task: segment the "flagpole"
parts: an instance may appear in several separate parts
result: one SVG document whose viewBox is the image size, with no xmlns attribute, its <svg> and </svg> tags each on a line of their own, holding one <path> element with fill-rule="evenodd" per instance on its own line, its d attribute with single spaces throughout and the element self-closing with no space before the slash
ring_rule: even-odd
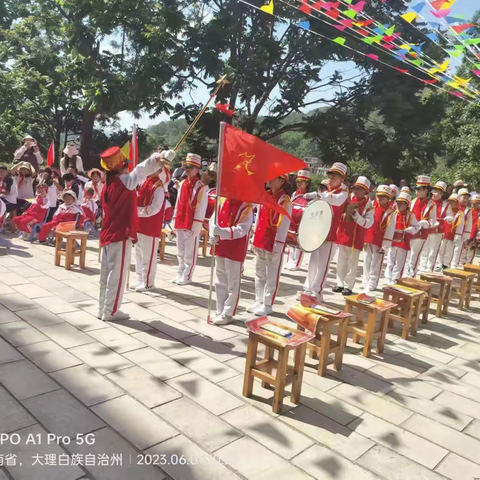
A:
<svg viewBox="0 0 480 480">
<path fill-rule="evenodd" d="M 218 170 L 216 192 L 215 206 L 214 213 L 214 218 L 215 226 L 219 225 L 218 224 L 218 207 L 219 203 L 221 182 L 222 174 L 222 162 L 224 146 L 225 122 L 220 122 L 219 137 L 218 160 L 217 158 Z M 213 285 L 213 281 L 215 266 L 215 254 L 216 246 L 217 245 L 213 244 L 212 253 L 212 257 L 210 279 L 208 305 L 207 323 L 211 323 L 211 308 Z"/>
</svg>

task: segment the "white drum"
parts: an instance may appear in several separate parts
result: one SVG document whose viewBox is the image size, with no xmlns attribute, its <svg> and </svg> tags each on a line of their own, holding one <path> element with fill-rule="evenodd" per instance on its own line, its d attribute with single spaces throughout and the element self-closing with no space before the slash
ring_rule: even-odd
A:
<svg viewBox="0 0 480 480">
<path fill-rule="evenodd" d="M 310 253 L 318 249 L 326 240 L 329 234 L 333 218 L 333 213 L 330 204 L 323 200 L 316 200 L 309 204 L 304 211 L 298 229 L 298 246 L 305 252 Z"/>
</svg>

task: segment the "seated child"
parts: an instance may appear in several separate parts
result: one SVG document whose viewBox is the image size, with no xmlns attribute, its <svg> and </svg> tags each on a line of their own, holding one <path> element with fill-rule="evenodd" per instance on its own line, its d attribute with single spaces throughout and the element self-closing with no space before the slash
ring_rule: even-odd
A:
<svg viewBox="0 0 480 480">
<path fill-rule="evenodd" d="M 38 239 L 39 243 L 45 244 L 49 233 L 57 227 L 57 225 L 63 222 L 71 222 L 75 221 L 77 224 L 81 224 L 84 219 L 83 211 L 77 203 L 77 198 L 75 193 L 71 190 L 67 190 L 61 195 L 64 203 L 59 206 L 53 217 L 52 221 L 44 224 L 40 230 Z"/>
<path fill-rule="evenodd" d="M 95 168 L 88 171 L 88 177 L 91 179 L 85 184 L 85 188 L 94 188 L 94 196 L 93 198 L 95 202 L 101 202 L 101 196 L 104 185 L 102 181 L 103 177 L 103 172 L 100 170 Z"/>
<path fill-rule="evenodd" d="M 85 217 L 85 221 L 90 221 L 94 226 L 97 212 L 97 205 L 94 200 L 95 192 L 93 188 L 85 188 L 83 192 L 83 200 L 81 204 L 82 209 Z"/>
<path fill-rule="evenodd" d="M 50 207 L 50 202 L 48 198 L 48 185 L 44 184 L 39 184 L 36 188 L 36 197 L 34 202 L 26 210 L 21 216 L 17 216 L 13 220 L 17 228 L 21 233 L 24 240 L 28 239 L 30 236 L 34 225 L 45 221 L 47 215 Z"/>
</svg>

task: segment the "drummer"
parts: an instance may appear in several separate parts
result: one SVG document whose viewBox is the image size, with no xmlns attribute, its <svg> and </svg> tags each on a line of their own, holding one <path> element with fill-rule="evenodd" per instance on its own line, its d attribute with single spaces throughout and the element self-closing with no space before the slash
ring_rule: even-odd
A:
<svg viewBox="0 0 480 480">
<path fill-rule="evenodd" d="M 309 191 L 311 174 L 309 170 L 300 170 L 297 175 L 296 180 L 297 189 L 292 198 L 292 218 L 293 220 L 290 225 L 290 230 L 287 239 L 291 235 L 295 235 L 298 231 L 298 226 L 305 207 L 308 205 L 308 201 L 303 196 Z M 286 270 L 295 271 L 300 269 L 304 256 L 304 252 L 296 246 L 290 245 L 287 259 Z"/>
<path fill-rule="evenodd" d="M 341 218 L 344 212 L 345 206 L 348 199 L 348 190 L 344 182 L 347 170 L 347 166 L 339 162 L 333 164 L 327 173 L 329 181 L 328 187 L 328 192 L 322 193 L 309 193 L 305 194 L 305 198 L 310 200 L 319 199 L 324 200 L 332 206 L 333 219 L 330 226 L 327 241 L 311 254 L 307 276 L 304 288 L 304 293 L 316 297 L 318 301 L 323 302 L 322 293 L 326 280 L 331 260 L 336 250 L 335 245 L 337 230 Z M 319 228 L 326 228 L 327 226 L 319 219 Z"/>
</svg>

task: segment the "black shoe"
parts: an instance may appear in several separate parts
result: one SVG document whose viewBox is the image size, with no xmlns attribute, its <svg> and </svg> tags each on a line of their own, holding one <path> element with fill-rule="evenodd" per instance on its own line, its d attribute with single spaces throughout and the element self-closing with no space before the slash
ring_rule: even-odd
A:
<svg viewBox="0 0 480 480">
<path fill-rule="evenodd" d="M 348 288 L 344 288 L 342 291 L 342 295 L 347 296 L 354 294 L 352 290 Z"/>
<path fill-rule="evenodd" d="M 332 290 L 333 292 L 338 293 L 342 292 L 344 290 L 343 287 L 339 286 L 335 286 L 337 287 L 333 287 Z"/>
</svg>

